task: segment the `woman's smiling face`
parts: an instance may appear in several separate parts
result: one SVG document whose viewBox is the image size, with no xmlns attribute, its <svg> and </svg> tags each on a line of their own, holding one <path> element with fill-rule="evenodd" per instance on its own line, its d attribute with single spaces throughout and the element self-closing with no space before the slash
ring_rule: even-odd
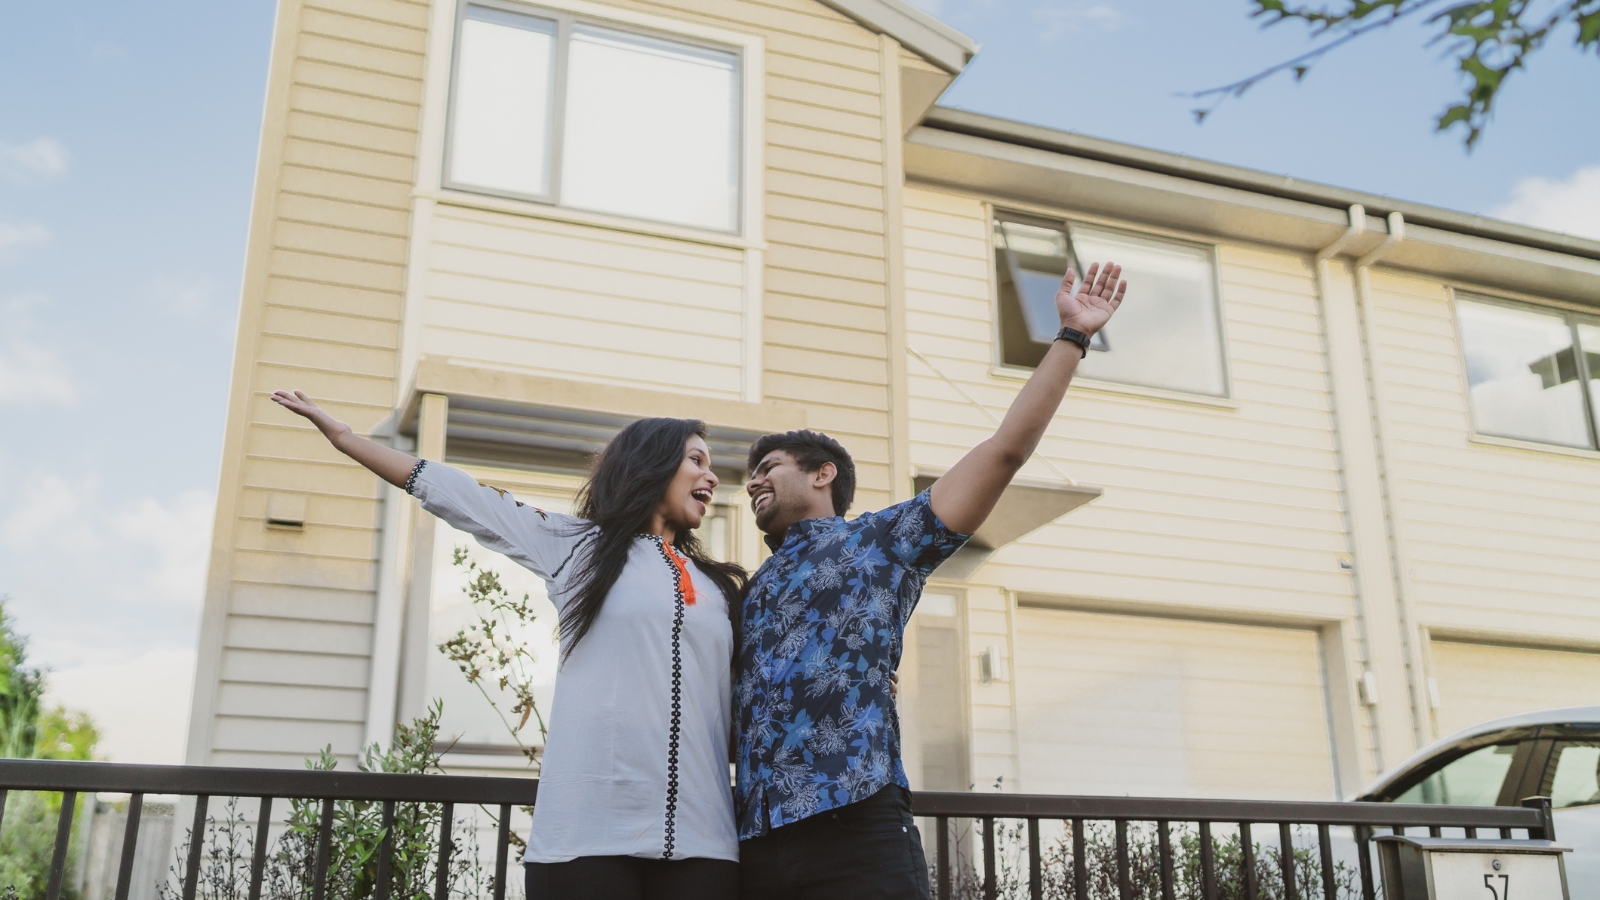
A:
<svg viewBox="0 0 1600 900">
<path fill-rule="evenodd" d="M 699 527 L 706 514 L 719 479 L 712 470 L 711 452 L 704 439 L 698 435 L 692 435 L 686 440 L 684 456 L 676 473 L 664 492 L 656 511 L 666 525 L 674 531 L 690 530 Z"/>
</svg>

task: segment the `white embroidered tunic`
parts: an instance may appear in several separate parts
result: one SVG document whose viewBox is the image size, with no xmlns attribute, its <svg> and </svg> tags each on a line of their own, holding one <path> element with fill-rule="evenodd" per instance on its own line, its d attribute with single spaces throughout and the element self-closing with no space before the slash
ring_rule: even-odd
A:
<svg viewBox="0 0 1600 900">
<path fill-rule="evenodd" d="M 561 862 L 588 856 L 738 859 L 729 773 L 731 627 L 726 599 L 709 577 L 657 537 L 636 537 L 626 564 L 589 631 L 560 666 L 525 862 Z M 559 611 L 571 601 L 571 581 L 598 530 L 582 519 L 530 507 L 448 465 L 420 461 L 406 487 L 426 510 L 542 577 Z"/>
</svg>

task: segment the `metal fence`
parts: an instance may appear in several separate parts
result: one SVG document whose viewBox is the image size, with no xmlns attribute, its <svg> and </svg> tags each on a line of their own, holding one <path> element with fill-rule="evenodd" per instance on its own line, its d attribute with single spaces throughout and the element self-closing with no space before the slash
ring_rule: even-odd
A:
<svg viewBox="0 0 1600 900">
<path fill-rule="evenodd" d="M 1184 862 L 1196 870 L 1201 900 L 1221 900 L 1222 896 L 1261 900 L 1255 828 L 1276 831 L 1275 896 L 1283 900 L 1317 900 L 1316 892 L 1297 889 L 1297 865 L 1319 868 L 1321 900 L 1338 900 L 1332 828 L 1351 828 L 1363 900 L 1377 900 L 1370 845 L 1376 828 L 1403 835 L 1410 828 L 1426 829 L 1433 837 L 1458 828 L 1466 838 L 1500 838 L 1555 839 L 1548 799 L 1532 798 L 1521 807 L 1464 807 L 1370 803 L 1293 802 L 926 792 L 912 794 L 913 814 L 934 821 L 933 879 L 937 898 L 951 900 L 961 887 L 956 869 L 966 864 L 952 826 L 965 819 L 977 824 L 974 841 L 983 866 L 972 860 L 973 892 L 989 900 L 999 897 L 996 822 L 1016 821 L 1026 832 L 1026 894 L 1034 900 L 1044 896 L 1046 863 L 1041 846 L 1041 827 L 1053 823 L 1070 842 L 1070 859 L 1062 859 L 1070 881 L 1055 893 L 1090 900 L 1088 837 L 1097 823 L 1114 835 L 1114 860 L 1103 874 L 1113 879 L 1114 900 L 1179 900 L 1173 836 L 1181 830 L 1198 859 Z M 177 897 L 196 900 L 208 813 L 213 797 L 258 799 L 249 870 L 248 900 L 260 900 L 274 801 L 302 801 L 320 805 L 309 893 L 311 900 L 326 900 L 336 804 L 344 800 L 380 803 L 382 838 L 377 848 L 372 900 L 390 900 L 395 815 L 398 804 L 438 804 L 432 900 L 450 900 L 448 873 L 456 843 L 451 835 L 457 806 L 496 808 L 492 900 L 505 900 L 512 810 L 535 803 L 537 780 L 521 778 L 137 765 L 0 759 L 0 830 L 9 791 L 61 792 L 62 800 L 45 900 L 61 900 L 77 795 L 94 792 L 130 794 L 114 900 L 128 900 L 145 795 L 179 795 L 193 798 L 192 830 Z M 1129 829 L 1148 835 L 1156 856 L 1150 884 L 1134 884 Z M 1215 826 L 1238 830 L 1237 861 L 1219 862 Z M 1294 830 L 1316 831 L 1315 864 L 1296 859 Z"/>
<path fill-rule="evenodd" d="M 1232 878 L 1239 889 L 1226 895 L 1259 900 L 1259 874 L 1253 830 L 1259 826 L 1276 831 L 1277 874 L 1281 879 L 1276 895 L 1283 900 L 1319 900 L 1314 892 L 1302 895 L 1296 885 L 1295 828 L 1315 829 L 1321 900 L 1340 900 L 1335 874 L 1333 827 L 1348 827 L 1353 830 L 1360 896 L 1366 900 L 1377 899 L 1371 849 L 1375 828 L 1402 835 L 1410 828 L 1426 828 L 1430 836 L 1440 837 L 1444 829 L 1459 829 L 1465 838 L 1481 838 L 1483 829 L 1492 832 L 1490 839 L 1514 839 L 1518 830 L 1527 839 L 1555 840 L 1549 798 L 1528 798 L 1521 807 L 1471 807 L 1354 802 L 1306 802 L 928 792 L 913 794 L 912 814 L 935 821 L 934 888 L 938 900 L 951 900 L 958 886 L 955 869 L 960 854 L 951 835 L 954 821 L 968 818 L 978 823 L 982 862 L 979 896 L 989 900 L 999 897 L 996 820 L 1015 820 L 1025 823 L 1027 838 L 1027 895 L 1033 900 L 1043 898 L 1045 867 L 1040 838 L 1042 823 L 1054 822 L 1069 830 L 1071 845 L 1070 883 L 1066 892 L 1075 900 L 1090 900 L 1087 836 L 1095 823 L 1109 823 L 1114 834 L 1114 889 L 1117 900 L 1137 900 L 1154 892 L 1163 900 L 1178 900 L 1173 834 L 1175 826 L 1194 826 L 1200 896 L 1206 900 L 1219 900 L 1221 879 Z M 1157 862 L 1153 892 L 1133 883 L 1129 846 L 1130 825 L 1153 829 Z M 1239 868 L 1227 872 L 1219 865 L 1213 827 L 1220 825 L 1238 828 Z"/>
</svg>

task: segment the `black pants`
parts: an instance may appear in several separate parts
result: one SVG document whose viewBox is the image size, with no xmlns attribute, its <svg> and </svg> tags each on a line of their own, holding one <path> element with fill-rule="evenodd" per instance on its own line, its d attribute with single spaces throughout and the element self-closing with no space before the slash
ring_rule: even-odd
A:
<svg viewBox="0 0 1600 900">
<path fill-rule="evenodd" d="M 763 836 L 743 841 L 740 846 L 739 893 L 742 900 L 904 900 L 930 900 L 930 885 L 920 836 L 910 814 L 910 792 L 892 784 L 865 800 L 786 825 Z"/>
<path fill-rule="evenodd" d="M 584 857 L 561 863 L 526 863 L 525 867 L 526 900 L 699 900 L 734 900 L 737 894 L 738 862 L 704 858 L 672 860 L 650 859 L 621 856 Z"/>
</svg>

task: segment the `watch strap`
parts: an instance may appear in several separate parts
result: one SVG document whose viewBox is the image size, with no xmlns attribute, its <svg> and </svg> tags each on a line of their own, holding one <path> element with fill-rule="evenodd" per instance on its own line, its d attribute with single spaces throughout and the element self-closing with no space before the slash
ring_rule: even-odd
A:
<svg viewBox="0 0 1600 900">
<path fill-rule="evenodd" d="M 1092 339 L 1089 334 L 1067 327 L 1063 327 L 1056 336 L 1056 340 L 1067 341 L 1079 347 L 1083 357 L 1087 357 L 1087 352 L 1090 347 Z"/>
</svg>

